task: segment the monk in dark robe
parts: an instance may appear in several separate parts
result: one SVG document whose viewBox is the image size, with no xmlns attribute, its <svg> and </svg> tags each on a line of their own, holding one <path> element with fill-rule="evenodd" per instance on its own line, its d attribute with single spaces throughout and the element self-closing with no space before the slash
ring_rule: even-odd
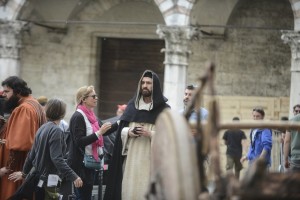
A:
<svg viewBox="0 0 300 200">
<path fill-rule="evenodd" d="M 116 137 L 112 160 L 108 170 L 107 184 L 104 199 L 107 200 L 139 200 L 144 199 L 150 182 L 150 169 L 151 143 L 155 133 L 155 123 L 157 116 L 166 108 L 170 108 L 167 103 L 167 99 L 163 96 L 159 80 L 157 74 L 147 69 L 143 74 L 138 84 L 136 95 L 129 101 L 126 110 L 120 118 L 120 122 Z"/>
</svg>

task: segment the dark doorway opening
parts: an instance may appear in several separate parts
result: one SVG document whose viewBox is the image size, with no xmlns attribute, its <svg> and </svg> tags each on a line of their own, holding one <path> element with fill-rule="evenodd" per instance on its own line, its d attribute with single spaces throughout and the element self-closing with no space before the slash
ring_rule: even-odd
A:
<svg viewBox="0 0 300 200">
<path fill-rule="evenodd" d="M 164 55 L 160 50 L 165 47 L 164 40 L 136 39 L 127 39 L 105 38 L 100 38 L 101 49 L 100 68 L 99 72 L 100 76 L 99 84 L 99 97 L 98 114 L 101 119 L 106 119 L 116 115 L 117 105 L 122 104 L 126 104 L 133 96 L 136 90 L 139 79 L 144 70 L 149 69 L 157 73 L 160 79 L 162 88 L 163 88 L 164 68 Z"/>
</svg>

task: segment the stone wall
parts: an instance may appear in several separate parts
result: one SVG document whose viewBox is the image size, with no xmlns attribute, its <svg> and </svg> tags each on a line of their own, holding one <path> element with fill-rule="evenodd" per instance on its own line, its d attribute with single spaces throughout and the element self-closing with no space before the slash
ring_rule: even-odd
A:
<svg viewBox="0 0 300 200">
<path fill-rule="evenodd" d="M 93 1 L 74 19 L 75 23 L 70 23 L 66 29 L 52 29 L 32 24 L 30 31 L 23 34 L 23 47 L 21 50 L 21 77 L 28 82 L 33 91 L 34 96 L 46 95 L 48 98 L 55 97 L 64 99 L 68 105 L 66 118 L 67 122 L 75 109 L 75 95 L 78 88 L 85 85 L 94 85 L 97 89 L 98 79 L 97 81 L 98 73 L 99 61 L 101 49 L 99 49 L 98 37 L 141 38 L 145 38 L 158 39 L 158 35 L 155 33 L 156 29 L 155 25 L 150 26 L 146 25 L 112 25 L 110 22 L 126 20 L 132 21 L 136 18 L 140 19 L 144 23 L 150 23 L 154 20 L 158 23 L 163 23 L 162 16 L 160 15 L 157 7 L 150 3 L 144 2 L 129 2 L 129 5 L 123 4 L 113 7 L 111 13 L 106 13 L 105 9 L 108 5 L 103 8 L 100 2 Z M 79 20 L 90 21 L 82 24 L 75 22 Z M 120 14 L 120 9 L 127 13 Z M 146 9 L 148 12 L 141 12 Z M 131 5 L 133 9 L 129 9 Z M 99 23 L 95 23 L 98 19 Z M 100 103 L 101 101 L 101 93 L 100 95 Z"/>
<path fill-rule="evenodd" d="M 293 29 L 293 14 L 290 5 L 288 1 L 277 0 L 273 1 L 267 0 L 252 0 L 250 1 L 239 1 L 227 24 L 233 28 L 228 28 L 224 36 L 217 39 L 208 36 L 193 42 L 193 53 L 188 71 L 189 82 L 192 83 L 203 73 L 204 62 L 209 59 L 215 61 L 217 68 L 216 78 L 217 92 L 220 95 L 235 96 L 263 96 L 272 97 L 289 96 L 290 81 L 291 53 L 290 47 L 282 43 L 280 29 Z M 269 27 L 273 29 L 256 29 L 250 27 Z"/>
<path fill-rule="evenodd" d="M 76 90 L 81 86 L 91 84 L 94 82 L 89 79 L 94 70 L 89 67 L 91 48 L 91 43 L 90 36 L 87 34 L 78 35 L 81 31 L 86 32 L 83 28 L 77 27 L 72 27 L 66 32 L 52 32 L 48 29 L 42 27 L 34 26 L 29 34 L 24 34 L 24 47 L 21 53 L 22 66 L 21 71 L 21 75 L 28 83 L 32 89 L 35 96 L 45 95 L 49 98 L 55 97 L 64 99 L 68 104 L 68 111 L 74 111 L 75 106 L 75 102 L 74 102 Z"/>
<path fill-rule="evenodd" d="M 158 39 L 155 24 L 164 24 L 163 18 L 154 4 L 147 2 L 126 2 L 116 5 L 102 5 L 96 1 L 91 1 L 87 6 L 74 20 L 89 20 L 98 21 L 103 23 L 79 23 L 69 24 L 67 29 L 52 29 L 32 24 L 30 31 L 23 33 L 23 47 L 21 51 L 21 75 L 29 84 L 33 90 L 35 96 L 45 95 L 49 97 L 58 97 L 63 99 L 68 103 L 67 120 L 71 116 L 75 107 L 74 97 L 77 89 L 81 86 L 90 84 L 97 85 L 98 67 L 100 51 L 96 37 L 143 38 Z M 263 96 L 272 97 L 289 96 L 291 56 L 290 47 L 282 43 L 279 29 L 293 28 L 293 15 L 289 2 L 284 0 L 252 0 L 250 1 L 240 1 L 231 16 L 228 24 L 235 27 L 227 30 L 222 38 L 209 37 L 201 38 L 192 42 L 192 54 L 190 58 L 190 65 L 188 69 L 188 83 L 195 83 L 197 79 L 204 71 L 204 62 L 208 60 L 216 61 L 217 69 L 216 83 L 218 95 L 229 96 Z M 264 30 L 260 29 L 244 29 L 240 27 L 272 27 L 277 29 Z M 118 23 L 123 21 L 138 22 L 141 24 L 126 25 Z M 109 24 L 109 22 L 117 22 L 117 24 Z"/>
</svg>

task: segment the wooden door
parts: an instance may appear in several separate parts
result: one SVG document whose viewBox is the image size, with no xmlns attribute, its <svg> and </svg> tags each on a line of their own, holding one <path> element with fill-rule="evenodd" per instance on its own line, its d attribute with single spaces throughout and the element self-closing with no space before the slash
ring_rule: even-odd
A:
<svg viewBox="0 0 300 200">
<path fill-rule="evenodd" d="M 102 119 L 106 119 L 115 116 L 118 104 L 126 104 L 133 96 L 136 91 L 138 82 L 144 70 L 149 69 L 158 74 L 161 84 L 161 88 L 163 85 L 164 71 L 164 67 L 163 63 L 164 59 L 164 53 L 159 52 L 164 48 L 164 40 L 132 39 L 101 38 L 101 49 L 100 68 L 99 93 L 98 116 Z"/>
</svg>

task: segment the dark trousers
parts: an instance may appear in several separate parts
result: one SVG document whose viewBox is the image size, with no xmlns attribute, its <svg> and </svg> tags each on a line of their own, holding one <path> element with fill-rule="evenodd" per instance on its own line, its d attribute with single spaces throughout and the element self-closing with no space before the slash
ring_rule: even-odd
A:
<svg viewBox="0 0 300 200">
<path fill-rule="evenodd" d="M 79 188 L 74 188 L 74 191 L 76 196 L 76 200 L 91 200 L 92 196 L 93 184 L 83 184 L 83 186 Z"/>
<path fill-rule="evenodd" d="M 73 188 L 73 183 L 72 181 L 68 181 L 64 180 L 65 181 L 62 181 L 60 188 L 60 194 L 64 195 L 63 196 L 62 200 L 68 200 L 69 195 L 72 195 L 73 193 L 72 186 Z"/>
</svg>

